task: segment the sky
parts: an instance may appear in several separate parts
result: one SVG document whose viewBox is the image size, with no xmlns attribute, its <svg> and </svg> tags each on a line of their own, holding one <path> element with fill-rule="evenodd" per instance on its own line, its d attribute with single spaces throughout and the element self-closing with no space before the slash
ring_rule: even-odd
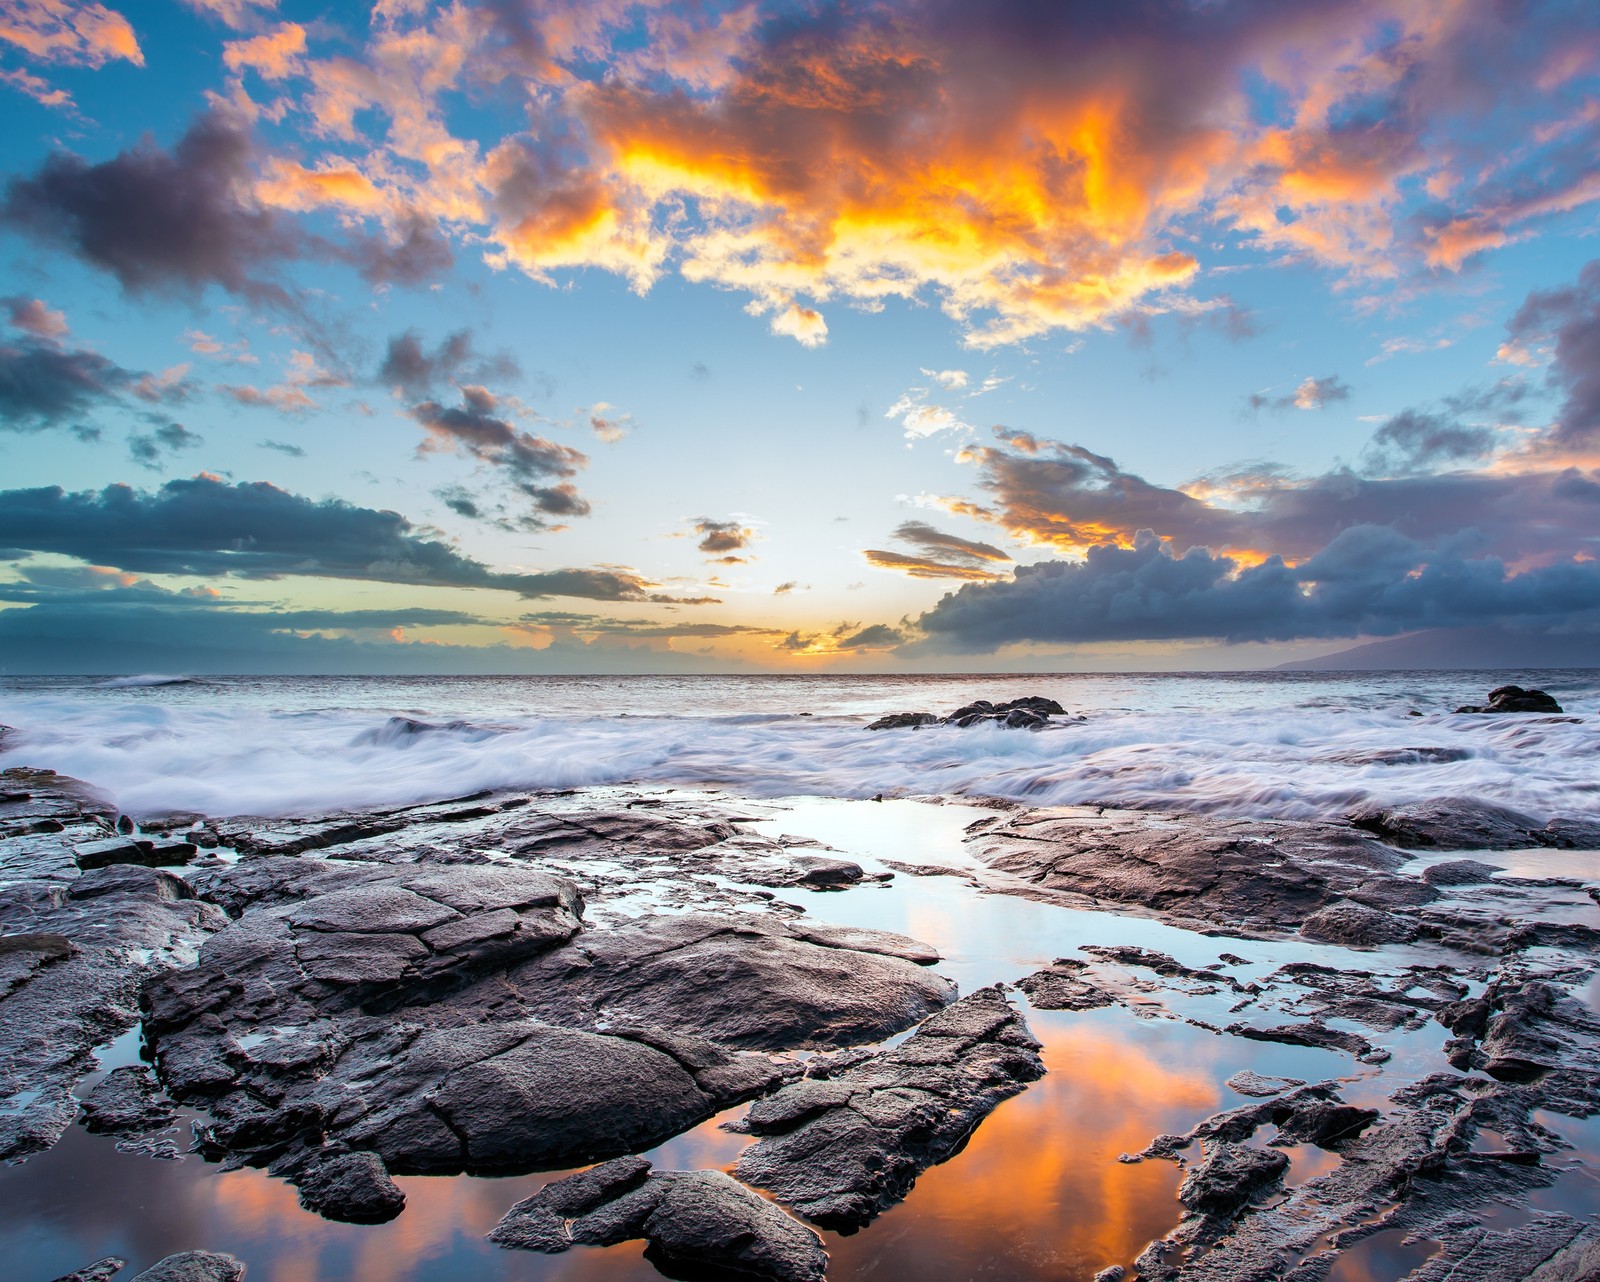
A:
<svg viewBox="0 0 1600 1282">
<path fill-rule="evenodd" d="M 1600 10 L 1589 0 L 1017 0 L 833 3 L 193 0 L 0 0 L 0 672 L 442 672 L 952 671 L 1254 668 L 1438 628 L 1600 637 Z"/>
</svg>

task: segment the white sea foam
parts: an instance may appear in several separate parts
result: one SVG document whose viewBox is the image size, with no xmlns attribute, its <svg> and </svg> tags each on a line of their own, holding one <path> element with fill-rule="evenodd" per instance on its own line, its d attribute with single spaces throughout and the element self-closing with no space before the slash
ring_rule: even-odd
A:
<svg viewBox="0 0 1600 1282">
<path fill-rule="evenodd" d="M 726 716 L 484 715 L 490 707 L 408 708 L 411 726 L 391 719 L 397 708 L 316 705 L 262 694 L 225 698 L 143 691 L 87 698 L 78 692 L 35 691 L 0 699 L 0 720 L 16 728 L 0 747 L 0 764 L 50 767 L 100 785 L 133 813 L 188 808 L 212 814 L 283 814 L 412 802 L 499 788 L 559 788 L 630 783 L 721 787 L 748 796 L 982 795 L 1043 804 L 1095 803 L 1265 817 L 1326 818 L 1365 802 L 1396 803 L 1440 796 L 1464 796 L 1518 807 L 1538 817 L 1600 814 L 1600 720 L 1407 714 L 1405 706 L 1357 707 L 1348 698 L 1296 698 L 1290 706 L 1227 706 L 1207 710 L 1091 711 L 1085 720 L 1034 733 L 985 726 L 870 732 L 864 716 L 806 716 L 738 711 Z M 1458 749 L 1463 759 L 1384 765 L 1347 761 L 1359 754 L 1414 747 Z"/>
</svg>

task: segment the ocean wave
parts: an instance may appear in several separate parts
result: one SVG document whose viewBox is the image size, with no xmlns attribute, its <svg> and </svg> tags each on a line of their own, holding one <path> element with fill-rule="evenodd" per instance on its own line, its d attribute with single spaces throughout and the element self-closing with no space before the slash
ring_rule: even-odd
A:
<svg viewBox="0 0 1600 1282">
<path fill-rule="evenodd" d="M 156 674 L 140 674 L 107 678 L 95 683 L 96 688 L 108 690 L 169 687 L 174 686 L 196 686 L 212 684 L 211 681 L 193 676 Z"/>
<path fill-rule="evenodd" d="M 191 809 L 213 814 L 302 814 L 340 808 L 405 804 L 490 789 L 547 789 L 628 784 L 712 787 L 758 797 L 801 795 L 844 797 L 955 795 L 1009 799 L 1034 804 L 1094 804 L 1263 817 L 1328 818 L 1365 803 L 1396 804 L 1440 796 L 1464 796 L 1516 807 L 1537 816 L 1600 814 L 1600 720 L 1452 715 L 1409 716 L 1400 710 L 1278 708 L 1208 712 L 1105 712 L 1037 732 L 984 726 L 869 732 L 863 718 L 523 716 L 492 724 L 349 709 L 287 712 L 246 704 L 182 705 L 61 699 L 14 701 L 0 712 L 15 728 L 0 752 L 0 764 L 48 767 L 91 781 L 131 810 Z"/>
</svg>

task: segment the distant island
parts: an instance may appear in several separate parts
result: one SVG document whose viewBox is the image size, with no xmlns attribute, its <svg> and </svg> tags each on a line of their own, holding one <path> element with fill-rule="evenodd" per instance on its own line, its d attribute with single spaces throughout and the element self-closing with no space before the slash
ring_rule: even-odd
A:
<svg viewBox="0 0 1600 1282">
<path fill-rule="evenodd" d="M 1323 656 L 1281 663 L 1276 671 L 1350 671 L 1422 669 L 1531 669 L 1600 667 L 1600 633 L 1537 634 L 1492 627 L 1469 629 L 1435 629 L 1364 644 Z"/>
</svg>

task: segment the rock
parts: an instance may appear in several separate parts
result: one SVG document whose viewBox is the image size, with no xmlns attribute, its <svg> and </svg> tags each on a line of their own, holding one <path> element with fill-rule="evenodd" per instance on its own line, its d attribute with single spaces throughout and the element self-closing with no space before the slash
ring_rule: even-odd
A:
<svg viewBox="0 0 1600 1282">
<path fill-rule="evenodd" d="M 1485 705 L 1467 705 L 1456 708 L 1456 713 L 1532 713 L 1561 714 L 1564 710 L 1553 697 L 1541 690 L 1527 689 L 1514 685 L 1506 685 L 1490 691 Z"/>
<path fill-rule="evenodd" d="M 1254 1097 L 1270 1097 L 1282 1094 L 1285 1091 L 1305 1084 L 1301 1079 L 1262 1075 L 1249 1070 L 1242 1070 L 1229 1077 L 1224 1084 L 1238 1093 Z"/>
<path fill-rule="evenodd" d="M 1048 967 L 1017 981 L 1017 987 L 1028 995 L 1030 1002 L 1038 1009 L 1080 1011 L 1102 1008 L 1114 1004 L 1116 998 L 1082 975 L 1087 968 L 1086 962 L 1062 957 Z"/>
<path fill-rule="evenodd" d="M 92 1132 L 142 1136 L 166 1128 L 175 1122 L 176 1114 L 170 1100 L 166 1098 L 149 1067 L 141 1064 L 116 1068 L 107 1074 L 82 1101 L 85 1127 Z"/>
<path fill-rule="evenodd" d="M 245 1276 L 245 1266 L 231 1255 L 206 1251 L 189 1251 L 165 1257 L 150 1268 L 134 1276 L 131 1282 L 238 1282 Z"/>
<path fill-rule="evenodd" d="M 1358 1034 L 1344 1030 L 1331 1029 L 1320 1023 L 1313 1021 L 1306 1023 L 1259 1028 L 1237 1023 L 1228 1025 L 1225 1032 L 1250 1040 L 1267 1041 L 1325 1049 L 1344 1051 L 1363 1059 L 1375 1052 L 1372 1044 Z"/>
<path fill-rule="evenodd" d="M 1296 1108 L 1279 1123 L 1279 1134 L 1273 1143 L 1296 1144 L 1310 1143 L 1323 1148 L 1332 1148 L 1341 1142 L 1356 1137 L 1381 1116 L 1378 1110 L 1358 1107 L 1335 1101 L 1313 1101 Z"/>
<path fill-rule="evenodd" d="M 1218 1142 L 1208 1145 L 1204 1160 L 1188 1172 L 1178 1189 L 1178 1198 L 1189 1209 L 1210 1215 L 1229 1216 L 1242 1209 L 1245 1204 L 1279 1183 L 1290 1165 L 1287 1155 L 1279 1151 L 1236 1143 Z"/>
<path fill-rule="evenodd" d="M 1407 848 L 1454 850 L 1499 850 L 1525 848 L 1542 844 L 1534 834 L 1542 827 L 1537 819 L 1511 809 L 1464 798 L 1439 798 L 1391 808 L 1369 808 L 1347 816 L 1353 826 L 1373 833 L 1392 845 Z"/>
<path fill-rule="evenodd" d="M 567 1224 L 643 1184 L 650 1172 L 650 1162 L 631 1155 L 609 1161 L 554 1182 L 510 1208 L 487 1238 L 502 1247 L 555 1253 L 567 1250 L 573 1243 Z"/>
<path fill-rule="evenodd" d="M 922 1171 L 951 1157 L 993 1108 L 1045 1073 L 1036 1043 L 1021 1017 L 997 988 L 981 989 L 924 1021 L 912 1038 L 827 1078 L 806 1078 L 752 1105 L 743 1126 L 761 1138 L 740 1156 L 734 1171 L 744 1181 L 766 1189 L 814 1222 L 846 1230 L 858 1228 L 904 1197 Z"/>
<path fill-rule="evenodd" d="M 588 932 L 568 945 L 516 968 L 507 978 L 528 1015 L 565 1025 L 592 1026 L 599 1020 L 636 1023 L 712 1039 L 729 1046 L 770 1050 L 876 1041 L 909 1026 L 954 998 L 953 984 L 901 956 L 885 955 L 886 942 L 921 961 L 938 956 L 924 945 L 882 932 L 843 932 L 840 928 L 741 914 L 720 918 L 702 914 L 645 919 L 625 929 Z"/>
<path fill-rule="evenodd" d="M 126 1266 L 126 1261 L 118 1257 L 108 1256 L 54 1280 L 54 1282 L 107 1282 Z"/>
<path fill-rule="evenodd" d="M 192 963 L 202 940 L 227 922 L 221 911 L 172 887 L 165 874 L 146 869 L 110 868 L 59 881 L 51 863 L 39 880 L 16 881 L 0 889 L 0 919 L 9 933 L 0 940 L 0 1160 L 17 1160 L 52 1146 L 80 1112 L 72 1087 L 94 1067 L 93 1052 L 136 1024 L 141 984 L 150 976 Z M 66 832 L 41 838 L 66 849 L 65 839 L 78 828 L 103 819 L 108 810 L 88 788 L 62 776 L 42 775 L 44 786 L 30 791 L 29 800 L 11 803 L 14 814 L 38 816 L 43 810 L 63 821 Z M 31 780 L 43 772 L 20 772 Z"/>
<path fill-rule="evenodd" d="M 1316 760 L 1358 766 L 1400 766 L 1426 764 L 1446 764 L 1471 759 L 1473 752 L 1467 748 L 1445 747 L 1407 747 L 1403 748 L 1369 750 L 1330 754 Z"/>
<path fill-rule="evenodd" d="M 1600 821 L 1563 817 L 1554 818 L 1537 834 L 1542 844 L 1556 848 L 1600 851 Z"/>
<path fill-rule="evenodd" d="M 941 720 L 935 714 L 924 712 L 888 714 L 869 724 L 867 729 L 875 731 L 897 729 L 918 728 L 924 725 L 937 724 Z"/>
<path fill-rule="evenodd" d="M 819 1236 L 721 1171 L 649 1172 L 649 1163 L 633 1157 L 609 1163 L 550 1185 L 511 1209 L 489 1237 L 500 1246 L 549 1252 L 565 1251 L 573 1243 L 603 1246 L 641 1237 L 647 1241 L 646 1257 L 668 1276 L 764 1279 L 773 1282 L 822 1282 L 828 1261 Z"/>
<path fill-rule="evenodd" d="M 1529 979 L 1516 983 L 1495 986 L 1487 995 L 1494 1013 L 1487 1019 L 1481 1049 L 1487 1060 L 1483 1068 L 1492 1076 L 1507 1081 L 1533 1081 L 1553 1072 L 1588 1074 L 1594 1081 L 1594 1087 L 1600 1090 L 1600 1016 L 1580 1001 L 1545 981 Z"/>
<path fill-rule="evenodd" d="M 1144 909 L 1172 923 L 1219 934 L 1217 923 L 1227 923 L 1227 934 L 1294 931 L 1313 913 L 1354 891 L 1389 882 L 1418 884 L 1415 878 L 1392 876 L 1408 857 L 1342 825 L 1288 821 L 1245 821 L 1201 816 L 1075 808 L 1047 808 L 1021 812 L 973 831 L 969 839 L 979 857 L 995 871 L 1015 876 L 1030 895 L 1049 895 L 1073 906 L 1102 907 L 1108 903 Z"/>
<path fill-rule="evenodd" d="M 381 1159 L 372 1152 L 351 1152 L 311 1159 L 294 1177 L 303 1205 L 328 1219 L 354 1223 L 371 1224 L 387 1222 L 400 1214 L 406 1203 L 405 1195 L 392 1180 Z"/>
<path fill-rule="evenodd" d="M 1489 880 L 1501 870 L 1495 866 L 1473 859 L 1456 859 L 1434 864 L 1423 870 L 1423 879 L 1432 885 L 1447 886 L 1478 884 Z"/>
<path fill-rule="evenodd" d="M 1341 902 L 1328 905 L 1307 917 L 1301 927 L 1301 933 L 1309 938 L 1350 946 L 1369 947 L 1392 943 L 1403 943 L 1413 941 L 1419 933 L 1417 923 L 1408 917 L 1383 912 L 1357 903 Z"/>
</svg>

